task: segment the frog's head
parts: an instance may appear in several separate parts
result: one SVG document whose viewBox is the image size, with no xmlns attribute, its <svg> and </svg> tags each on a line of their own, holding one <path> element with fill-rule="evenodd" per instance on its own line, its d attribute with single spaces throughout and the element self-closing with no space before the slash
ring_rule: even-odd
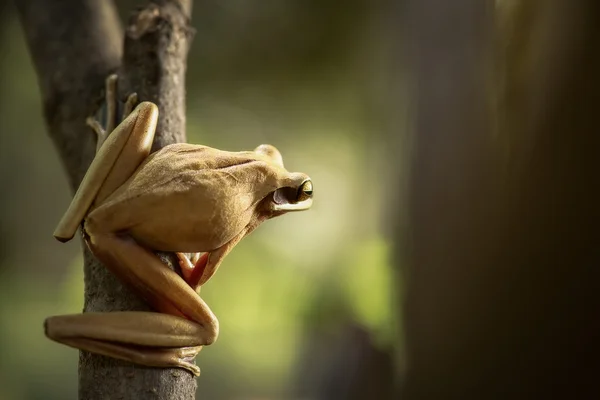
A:
<svg viewBox="0 0 600 400">
<path fill-rule="evenodd" d="M 263 173 L 266 178 L 264 182 L 265 189 L 269 190 L 268 194 L 263 197 L 261 204 L 257 207 L 256 212 L 265 214 L 265 217 L 270 218 L 292 211 L 301 211 L 309 209 L 312 205 L 313 189 L 313 185 L 311 179 L 305 173 L 293 172 L 291 173 L 285 170 L 282 157 L 280 153 L 274 146 L 264 144 L 257 147 L 254 151 L 258 156 L 266 160 L 270 168 L 265 169 Z"/>
<path fill-rule="evenodd" d="M 311 179 L 304 173 L 287 171 L 284 167 L 281 153 L 273 145 L 260 145 L 254 151 L 231 153 L 211 149 L 211 156 L 205 158 L 210 164 L 205 167 L 208 175 L 206 192 L 213 203 L 213 212 L 206 214 L 211 216 L 204 226 L 218 228 L 213 236 L 217 239 L 218 247 L 206 253 L 196 265 L 198 269 L 195 273 L 201 275 L 197 285 L 205 284 L 216 271 L 221 261 L 231 249 L 265 220 L 290 212 L 307 210 L 312 206 L 313 186 Z"/>
</svg>

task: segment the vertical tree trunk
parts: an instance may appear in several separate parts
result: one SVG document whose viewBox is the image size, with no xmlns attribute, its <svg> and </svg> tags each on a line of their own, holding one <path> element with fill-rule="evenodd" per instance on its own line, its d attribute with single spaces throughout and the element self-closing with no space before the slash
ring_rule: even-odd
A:
<svg viewBox="0 0 600 400">
<path fill-rule="evenodd" d="M 133 91 L 137 92 L 141 101 L 149 100 L 158 104 L 160 114 L 153 151 L 171 143 L 185 141 L 185 81 L 186 59 L 192 30 L 189 26 L 191 0 L 152 1 L 133 15 L 125 32 L 125 44 L 122 52 L 122 31 L 112 2 L 89 0 L 67 0 L 51 2 L 40 0 L 25 0 L 16 2 L 38 77 L 43 98 L 45 117 L 49 131 L 65 165 L 73 191 L 77 188 L 94 155 L 95 137 L 85 124 L 85 119 L 94 113 L 103 101 L 101 88 L 109 73 L 119 71 L 119 94 L 124 95 Z M 196 381 L 191 374 L 180 369 L 146 368 L 104 357 L 81 352 L 79 398 L 88 400 L 114 398 L 195 399 Z M 85 272 L 85 311 L 148 310 L 148 306 L 129 291 L 93 257 L 84 244 Z"/>
<path fill-rule="evenodd" d="M 411 100 L 415 102 L 414 149 L 410 175 L 409 230 L 410 267 L 407 276 L 406 323 L 408 368 L 402 395 L 408 399 L 472 398 L 477 399 L 565 398 L 590 399 L 600 397 L 600 388 L 595 384 L 600 360 L 597 343 L 600 288 L 597 269 L 600 264 L 598 225 L 600 221 L 597 161 L 599 145 L 596 99 L 600 90 L 600 62 L 596 48 L 600 35 L 600 3 L 592 0 L 568 2 L 559 1 L 410 0 L 406 20 L 409 25 L 409 57 L 414 85 Z"/>
</svg>

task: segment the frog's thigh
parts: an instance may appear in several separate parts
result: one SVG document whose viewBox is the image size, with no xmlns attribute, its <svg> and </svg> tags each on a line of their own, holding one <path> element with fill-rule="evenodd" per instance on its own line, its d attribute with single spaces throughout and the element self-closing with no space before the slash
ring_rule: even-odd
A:
<svg viewBox="0 0 600 400">
<path fill-rule="evenodd" d="M 198 376 L 201 370 L 192 362 L 202 347 L 199 339 L 202 328 L 197 324 L 186 319 L 170 315 L 147 312 L 112 312 L 110 313 L 91 313 L 57 316 L 48 318 L 45 323 L 46 336 L 55 341 L 79 349 L 148 366 L 161 367 L 178 367 L 186 369 Z"/>
<path fill-rule="evenodd" d="M 140 104 L 128 117 L 119 124 L 106 140 L 94 158 L 69 207 L 56 228 L 54 235 L 59 241 L 68 241 L 73 237 L 79 225 L 92 205 L 95 201 L 99 203 L 109 195 L 129 178 L 150 152 L 154 136 L 158 114 L 156 105 L 146 102 Z"/>
<path fill-rule="evenodd" d="M 212 344 L 218 336 L 218 321 L 208 306 L 188 284 L 175 272 L 164 265 L 157 255 L 141 246 L 131 238 L 95 230 L 94 221 L 88 219 L 85 226 L 85 230 L 89 237 L 87 241 L 93 252 L 106 267 L 147 301 L 154 309 L 162 312 L 185 317 L 199 324 L 198 336 L 200 344 L 205 345 Z"/>
</svg>

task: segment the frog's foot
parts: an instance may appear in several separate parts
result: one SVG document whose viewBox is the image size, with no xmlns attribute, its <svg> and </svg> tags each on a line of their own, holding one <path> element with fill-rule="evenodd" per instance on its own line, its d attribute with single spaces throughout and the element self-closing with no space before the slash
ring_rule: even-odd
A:
<svg viewBox="0 0 600 400">
<path fill-rule="evenodd" d="M 251 232 L 253 228 L 245 228 L 232 239 L 220 247 L 208 252 L 194 253 L 189 258 L 185 253 L 177 252 L 175 253 L 178 258 L 181 271 L 181 275 L 188 285 L 196 291 L 214 275 L 223 259 L 242 238 Z"/>
<path fill-rule="evenodd" d="M 201 291 L 199 283 L 202 276 L 207 265 L 210 253 L 206 252 L 204 253 L 200 252 L 196 253 L 192 253 L 190 257 L 184 253 L 177 252 L 176 255 L 178 259 L 183 279 L 197 292 Z"/>
<path fill-rule="evenodd" d="M 98 341 L 83 338 L 79 339 L 54 339 L 57 341 L 71 347 L 90 352 L 126 361 L 145 366 L 163 368 L 181 368 L 190 372 L 196 377 L 200 376 L 201 372 L 200 368 L 195 364 L 195 356 L 199 353 L 203 346 L 192 347 L 177 349 L 128 346 L 123 346 L 117 343 Z"/>
<path fill-rule="evenodd" d="M 95 133 L 97 138 L 96 153 L 100 148 L 106 139 L 106 138 L 115 128 L 117 124 L 118 101 L 117 96 L 117 86 L 118 76 L 115 74 L 110 74 L 105 81 L 105 92 L 106 116 L 105 127 L 94 117 L 89 117 L 86 119 L 86 123 Z M 133 110 L 138 101 L 137 93 L 131 93 L 127 98 L 123 108 L 123 112 L 119 122 L 126 118 Z"/>
<path fill-rule="evenodd" d="M 194 375 L 199 376 L 200 374 L 200 369 L 195 363 L 195 359 L 199 352 L 202 350 L 203 346 L 191 346 L 193 347 L 188 347 L 176 349 L 177 356 L 174 366 L 186 369 L 194 374 Z"/>
</svg>

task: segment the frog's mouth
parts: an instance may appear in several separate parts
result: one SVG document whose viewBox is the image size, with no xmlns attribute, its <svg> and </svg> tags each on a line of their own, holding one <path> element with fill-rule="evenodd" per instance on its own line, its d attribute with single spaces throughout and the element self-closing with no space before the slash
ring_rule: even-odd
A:
<svg viewBox="0 0 600 400">
<path fill-rule="evenodd" d="M 303 211 L 309 209 L 312 205 L 313 200 L 311 198 L 301 201 L 295 203 L 291 202 L 286 202 L 282 201 L 274 196 L 274 203 L 272 207 L 275 212 L 284 213 L 284 212 Z"/>
</svg>

